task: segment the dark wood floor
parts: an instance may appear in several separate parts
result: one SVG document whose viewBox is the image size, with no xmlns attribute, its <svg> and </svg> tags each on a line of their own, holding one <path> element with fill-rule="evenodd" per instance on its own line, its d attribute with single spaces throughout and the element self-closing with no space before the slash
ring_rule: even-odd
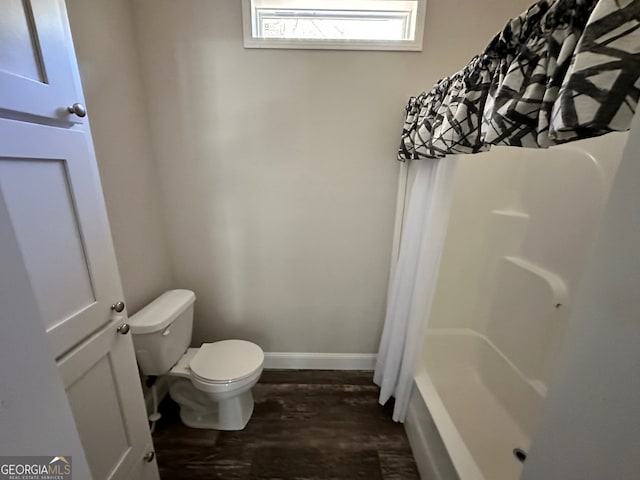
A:
<svg viewBox="0 0 640 480">
<path fill-rule="evenodd" d="M 372 384 L 372 372 L 306 371 L 265 371 L 259 383 L 254 389 L 255 407 L 253 415 L 245 430 L 238 432 L 219 432 L 187 428 L 180 423 L 177 406 L 168 396 L 161 404 L 162 419 L 157 423 L 154 435 L 154 442 L 162 480 L 218 479 L 231 480 L 239 479 L 344 480 L 411 480 L 419 478 L 403 427 L 391 421 L 391 405 L 383 407 L 378 404 L 378 388 Z"/>
</svg>

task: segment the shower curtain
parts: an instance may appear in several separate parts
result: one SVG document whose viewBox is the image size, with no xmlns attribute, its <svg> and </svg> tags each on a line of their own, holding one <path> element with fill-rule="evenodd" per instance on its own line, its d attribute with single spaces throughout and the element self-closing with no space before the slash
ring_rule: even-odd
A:
<svg viewBox="0 0 640 480">
<path fill-rule="evenodd" d="M 384 404 L 393 395 L 396 403 L 393 415 L 394 421 L 404 421 L 412 385 L 413 365 L 422 345 L 418 340 L 424 337 L 427 319 L 434 297 L 439 267 L 443 249 L 453 190 L 453 182 L 456 166 L 456 158 L 448 158 L 416 163 L 417 172 L 413 185 L 401 242 L 400 252 L 389 294 L 385 323 L 373 381 L 381 387 L 380 402 Z"/>
<path fill-rule="evenodd" d="M 400 246 L 400 254 L 391 282 L 385 323 L 373 380 L 381 387 L 380 403 L 384 404 L 391 396 L 395 396 L 394 421 L 404 421 L 412 386 L 413 368 L 423 340 L 434 295 L 450 207 L 455 161 L 450 155 L 486 152 L 494 145 L 540 148 L 629 129 L 640 95 L 640 0 L 540 0 L 518 17 L 511 20 L 493 39 L 486 49 L 459 72 L 438 82 L 432 90 L 409 99 L 398 156 L 399 161 L 426 159 L 417 162 L 418 174 L 415 180 Z"/>
</svg>

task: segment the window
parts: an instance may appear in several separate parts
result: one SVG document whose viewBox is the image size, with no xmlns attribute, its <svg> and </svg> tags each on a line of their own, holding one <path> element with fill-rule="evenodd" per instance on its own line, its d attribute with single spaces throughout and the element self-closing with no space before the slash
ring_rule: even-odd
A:
<svg viewBox="0 0 640 480">
<path fill-rule="evenodd" d="M 421 50 L 423 33 L 426 0 L 243 0 L 244 44 L 245 48 L 285 48 L 375 50 Z"/>
</svg>

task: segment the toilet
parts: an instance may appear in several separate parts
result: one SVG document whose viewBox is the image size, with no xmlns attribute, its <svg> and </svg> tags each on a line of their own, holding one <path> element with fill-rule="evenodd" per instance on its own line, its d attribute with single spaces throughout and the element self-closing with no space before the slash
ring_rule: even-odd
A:
<svg viewBox="0 0 640 480">
<path fill-rule="evenodd" d="M 131 331 L 137 360 L 143 375 L 167 376 L 170 384 L 169 391 L 171 398 L 179 404 L 181 421 L 189 427 L 222 430 L 243 430 L 253 413 L 254 402 L 251 390 L 259 379 L 263 369 L 264 353 L 258 345 L 244 340 L 226 340 L 203 344 L 198 348 L 188 348 L 191 342 L 195 293 L 188 290 L 173 290 L 166 292 L 129 318 Z"/>
</svg>

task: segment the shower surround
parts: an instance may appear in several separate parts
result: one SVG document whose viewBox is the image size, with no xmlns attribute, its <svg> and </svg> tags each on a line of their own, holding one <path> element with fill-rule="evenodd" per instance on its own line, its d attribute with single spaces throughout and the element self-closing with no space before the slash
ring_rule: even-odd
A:
<svg viewBox="0 0 640 480">
<path fill-rule="evenodd" d="M 415 384 L 405 425 L 422 474 L 444 480 L 514 480 L 519 478 L 554 370 L 555 355 L 561 347 L 576 287 L 584 263 L 593 245 L 599 222 L 626 139 L 626 134 L 615 134 L 546 150 L 500 148 L 481 155 L 459 159 L 453 204 L 436 295 L 422 354 L 416 367 Z"/>
</svg>

